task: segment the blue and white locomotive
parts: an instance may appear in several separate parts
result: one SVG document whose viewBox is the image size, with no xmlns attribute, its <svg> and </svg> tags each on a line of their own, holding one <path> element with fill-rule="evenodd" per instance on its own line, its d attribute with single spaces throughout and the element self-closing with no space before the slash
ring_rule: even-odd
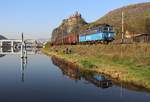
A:
<svg viewBox="0 0 150 102">
<path fill-rule="evenodd" d="M 107 42 L 108 43 L 114 40 L 115 35 L 116 35 L 113 29 L 113 27 L 107 24 L 102 24 L 97 27 L 92 28 L 87 30 L 85 30 L 81 32 L 80 31 L 79 38 L 79 43 L 92 42 L 96 42 L 96 41 L 100 42 L 98 41 L 103 42 Z"/>
</svg>

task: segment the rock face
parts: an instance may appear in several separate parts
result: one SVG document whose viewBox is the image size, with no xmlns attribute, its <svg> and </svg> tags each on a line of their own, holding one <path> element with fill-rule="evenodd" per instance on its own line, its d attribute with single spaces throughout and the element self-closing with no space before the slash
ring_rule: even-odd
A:
<svg viewBox="0 0 150 102">
<path fill-rule="evenodd" d="M 0 35 L 0 40 L 5 39 L 6 39 L 4 36 Z"/>
<path fill-rule="evenodd" d="M 86 24 L 87 24 L 83 18 L 82 17 L 80 13 L 76 12 L 75 14 L 71 15 L 68 19 L 64 19 L 59 27 L 54 29 L 52 33 L 51 41 L 53 42 L 58 36 L 64 36 L 68 34 L 78 34 L 80 27 Z"/>
</svg>

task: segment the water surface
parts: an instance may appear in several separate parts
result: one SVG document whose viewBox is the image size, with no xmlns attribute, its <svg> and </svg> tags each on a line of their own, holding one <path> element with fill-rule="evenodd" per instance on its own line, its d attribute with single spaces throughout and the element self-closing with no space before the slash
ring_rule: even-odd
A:
<svg viewBox="0 0 150 102">
<path fill-rule="evenodd" d="M 52 58 L 42 54 L 39 54 L 35 55 L 29 55 L 27 60 L 21 60 L 20 56 L 18 55 L 10 55 L 0 56 L 0 102 L 63 102 L 117 102 L 150 102 L 150 93 L 146 92 L 127 89 L 126 89 L 114 84 L 112 81 L 112 85 L 111 80 L 101 77 L 94 73 L 83 72 L 79 70 L 63 66 L 63 65 L 58 67 L 57 65 L 59 64 L 54 58 L 52 61 Z M 106 84 L 108 82 L 110 82 L 110 83 Z"/>
</svg>

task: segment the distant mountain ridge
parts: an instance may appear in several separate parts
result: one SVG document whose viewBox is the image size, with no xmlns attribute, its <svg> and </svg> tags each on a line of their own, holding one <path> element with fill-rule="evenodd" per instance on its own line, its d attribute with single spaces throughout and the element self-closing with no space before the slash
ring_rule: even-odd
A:
<svg viewBox="0 0 150 102">
<path fill-rule="evenodd" d="M 0 40 L 5 39 L 7 38 L 1 35 L 0 36 Z"/>
</svg>

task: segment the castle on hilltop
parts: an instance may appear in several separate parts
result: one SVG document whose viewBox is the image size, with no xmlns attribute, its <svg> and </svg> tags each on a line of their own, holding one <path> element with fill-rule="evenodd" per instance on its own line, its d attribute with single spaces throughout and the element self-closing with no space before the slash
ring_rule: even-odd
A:
<svg viewBox="0 0 150 102">
<path fill-rule="evenodd" d="M 80 13 L 79 12 L 75 12 L 75 14 L 71 15 L 68 19 L 64 19 L 63 22 L 64 23 L 71 26 L 72 25 L 73 25 L 77 24 L 82 17 Z"/>
<path fill-rule="evenodd" d="M 77 34 L 79 32 L 79 28 L 84 25 L 88 23 L 84 20 L 79 12 L 75 12 L 74 14 L 70 16 L 66 19 L 63 20 L 59 27 L 58 27 L 53 30 L 51 40 L 54 41 L 55 41 L 56 38 L 67 35 L 68 34 L 74 34 L 72 33 Z"/>
<path fill-rule="evenodd" d="M 68 18 L 70 19 L 79 18 L 81 18 L 81 14 L 77 11 L 78 12 L 74 12 L 76 13 L 72 15 Z"/>
</svg>

